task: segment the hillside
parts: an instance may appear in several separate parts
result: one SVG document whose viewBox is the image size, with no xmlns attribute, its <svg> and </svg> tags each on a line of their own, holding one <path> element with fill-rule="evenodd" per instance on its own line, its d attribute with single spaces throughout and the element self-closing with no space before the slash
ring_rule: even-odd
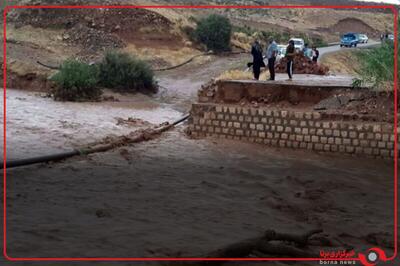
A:
<svg viewBox="0 0 400 266">
<path fill-rule="evenodd" d="M 219 13 L 227 16 L 235 27 L 232 42 L 233 48 L 248 49 L 255 31 L 274 32 L 288 36 L 304 35 L 313 40 L 320 40 L 326 43 L 338 41 L 340 34 L 350 31 L 367 33 L 371 38 L 376 38 L 383 32 L 392 32 L 393 16 L 389 12 L 381 10 L 327 9 L 283 9 L 277 10 L 259 9 L 141 9 L 119 10 L 115 9 L 89 10 L 38 9 L 24 10 L 11 10 L 8 16 L 7 34 L 8 48 L 8 65 L 12 86 L 17 87 L 26 86 L 38 79 L 45 81 L 52 71 L 37 64 L 37 60 L 50 65 L 58 65 L 67 58 L 73 57 L 89 62 L 98 61 L 105 51 L 116 49 L 134 54 L 146 60 L 155 68 L 166 67 L 178 64 L 197 54 L 204 52 L 204 48 L 191 40 L 190 35 L 198 19 L 212 13 Z M 140 4 L 144 5 L 177 4 L 239 4 L 256 5 L 289 4 L 294 1 L 263 1 L 259 0 L 245 1 L 208 1 L 204 0 L 186 1 L 144 0 L 105 1 L 91 0 L 92 4 Z M 75 0 L 66 1 L 56 0 L 22 0 L 9 2 L 13 4 L 77 4 L 83 2 Z M 316 4 L 322 1 L 304 0 L 294 2 L 298 4 Z M 335 4 L 361 4 L 363 3 L 338 0 Z M 322 2 L 328 4 L 333 2 L 326 0 Z"/>
</svg>

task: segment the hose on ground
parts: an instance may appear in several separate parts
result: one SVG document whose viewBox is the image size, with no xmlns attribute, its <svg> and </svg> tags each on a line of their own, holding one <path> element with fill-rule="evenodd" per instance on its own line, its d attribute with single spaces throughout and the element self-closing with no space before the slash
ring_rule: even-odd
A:
<svg viewBox="0 0 400 266">
<path fill-rule="evenodd" d="M 29 158 L 24 159 L 12 160 L 6 162 L 6 168 L 12 168 L 29 165 L 40 163 L 48 162 L 52 161 L 53 162 L 63 160 L 75 156 L 84 155 L 101 152 L 113 149 L 117 146 L 113 143 L 109 143 L 90 148 L 75 149 L 70 151 L 54 154 L 35 157 Z M 186 115 L 172 123 L 166 123 L 159 127 L 151 131 L 154 134 L 158 134 L 164 132 L 188 119 L 190 115 L 186 113 Z M 144 131 L 142 133 L 132 138 L 125 139 L 124 145 L 138 142 L 147 140 L 149 139 Z M 4 169 L 4 161 L 0 165 L 0 169 Z"/>
</svg>

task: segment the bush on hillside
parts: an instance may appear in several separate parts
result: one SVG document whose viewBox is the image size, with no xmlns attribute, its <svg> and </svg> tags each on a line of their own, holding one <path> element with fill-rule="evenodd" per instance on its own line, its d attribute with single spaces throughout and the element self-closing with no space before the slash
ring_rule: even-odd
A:
<svg viewBox="0 0 400 266">
<path fill-rule="evenodd" d="M 97 68 L 88 64 L 80 62 L 76 60 L 71 59 L 65 61 L 61 66 L 59 71 L 50 79 L 56 83 L 56 87 L 53 91 L 53 96 L 55 100 L 68 101 L 77 101 L 94 100 L 98 100 L 101 94 L 101 89 L 97 87 L 98 75 Z"/>
<path fill-rule="evenodd" d="M 216 14 L 212 14 L 207 17 L 202 19 L 198 22 L 197 27 L 195 30 L 195 36 L 198 41 L 206 45 L 207 49 L 216 52 L 220 52 L 230 50 L 230 43 L 232 30 L 232 26 L 228 18 Z"/>
<path fill-rule="evenodd" d="M 152 69 L 146 62 L 126 53 L 116 52 L 108 52 L 102 61 L 99 66 L 99 76 L 100 84 L 108 88 L 133 92 L 138 91 L 147 93 L 149 92 L 153 93 L 157 92 L 157 86 Z"/>
</svg>

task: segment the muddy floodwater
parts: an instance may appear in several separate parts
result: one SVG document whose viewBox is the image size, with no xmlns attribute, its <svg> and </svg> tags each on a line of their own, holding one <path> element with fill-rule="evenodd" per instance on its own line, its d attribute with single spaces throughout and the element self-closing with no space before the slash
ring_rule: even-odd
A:
<svg viewBox="0 0 400 266">
<path fill-rule="evenodd" d="M 181 117 L 182 113 L 169 107 L 147 99 L 147 96 L 139 95 L 133 100 L 134 96 L 126 95 L 120 96 L 123 100 L 116 102 L 82 103 L 56 102 L 42 94 L 36 92 L 8 89 L 6 98 L 7 108 L 7 159 L 17 159 L 54 153 L 67 150 L 96 141 L 110 135 L 119 135 L 126 134 L 140 127 L 133 125 L 118 125 L 118 118 L 126 119 L 130 117 L 143 120 L 153 124 L 158 124 L 168 121 L 173 121 Z M 3 116 L 0 121 L 3 123 Z"/>
<path fill-rule="evenodd" d="M 322 156 L 303 152 L 272 149 L 258 145 L 216 140 L 192 140 L 185 137 L 182 126 L 152 141 L 114 150 L 110 152 L 75 158 L 56 164 L 40 165 L 8 170 L 7 196 L 8 246 L 9 254 L 15 256 L 124 257 L 128 256 L 141 257 L 199 256 L 226 245 L 261 234 L 267 228 L 285 232 L 299 233 L 315 228 L 322 228 L 329 239 L 337 239 L 360 250 L 368 249 L 372 244 L 366 241 L 368 234 L 377 234 L 383 237 L 387 247 L 393 242 L 393 168 L 391 162 Z M 383 248 L 390 254 L 391 248 Z"/>
<path fill-rule="evenodd" d="M 219 248 L 248 238 L 259 236 L 267 229 L 290 233 L 301 233 L 314 228 L 323 229 L 324 237 L 363 252 L 374 246 L 380 246 L 390 257 L 393 253 L 394 201 L 393 161 L 322 155 L 310 152 L 271 148 L 265 146 L 211 138 L 198 140 L 188 138 L 184 132 L 187 125 L 183 124 L 152 140 L 114 149 L 108 152 L 76 157 L 60 162 L 35 165 L 7 170 L 7 253 L 13 257 L 199 257 Z M 79 103 L 56 102 L 38 93 L 13 89 L 7 90 L 7 153 L 9 159 L 18 159 L 69 149 L 101 139 L 109 135 L 121 135 L 142 127 L 174 120 L 181 117 L 195 100 L 197 89 L 210 78 L 204 69 L 191 69 L 187 65 L 182 71 L 159 74 L 161 91 L 153 97 L 140 95 L 118 95 L 119 102 Z M 217 74 L 239 58 L 229 58 L 211 63 L 213 73 Z M 130 117 L 143 120 L 144 124 L 134 125 L 118 124 L 118 118 L 126 119 Z M 131 262 L 113 263 L 79 263 L 79 265 L 145 265 Z M 64 262 L 34 264 L 26 262 L 17 265 L 72 265 Z M 10 262 L 0 261 L 0 265 L 15 265 Z"/>
</svg>

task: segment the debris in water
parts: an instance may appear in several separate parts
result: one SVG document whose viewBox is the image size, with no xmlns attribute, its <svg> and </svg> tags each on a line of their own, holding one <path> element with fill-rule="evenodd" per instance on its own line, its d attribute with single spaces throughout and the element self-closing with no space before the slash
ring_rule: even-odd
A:
<svg viewBox="0 0 400 266">
<path fill-rule="evenodd" d="M 125 119 L 117 117 L 118 118 L 114 118 L 117 120 L 117 125 L 137 126 L 147 126 L 151 125 L 151 123 L 147 121 L 141 120 L 143 119 L 129 117 L 128 119 Z"/>
<path fill-rule="evenodd" d="M 130 153 L 127 149 L 121 149 L 120 152 L 120 154 L 126 161 L 131 162 L 132 160 L 132 155 Z"/>
</svg>

